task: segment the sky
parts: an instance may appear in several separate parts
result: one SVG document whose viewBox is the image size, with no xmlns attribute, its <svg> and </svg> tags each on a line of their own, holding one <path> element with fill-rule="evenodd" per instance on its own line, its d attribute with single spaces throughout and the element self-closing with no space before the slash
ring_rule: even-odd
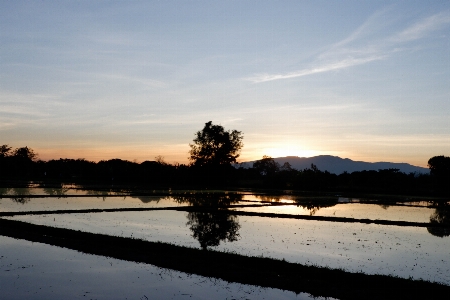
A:
<svg viewBox="0 0 450 300">
<path fill-rule="evenodd" d="M 28 146 L 37 152 L 40 159 L 81 158 L 96 161 L 117 158 L 140 162 L 162 155 L 168 163 L 188 163 L 189 150 L 195 134 L 209 121 L 221 125 L 227 130 L 240 130 L 244 136 L 240 162 L 259 159 L 265 154 L 273 157 L 331 155 L 355 160 L 401 162 L 426 167 L 428 159 L 437 155 L 450 155 L 450 2 L 446 1 L 50 1 L 0 1 L 0 144 L 7 144 L 14 148 Z"/>
</svg>

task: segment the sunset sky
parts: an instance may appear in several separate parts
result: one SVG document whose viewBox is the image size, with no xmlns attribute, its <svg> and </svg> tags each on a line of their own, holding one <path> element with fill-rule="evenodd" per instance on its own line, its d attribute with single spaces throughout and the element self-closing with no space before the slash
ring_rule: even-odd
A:
<svg viewBox="0 0 450 300">
<path fill-rule="evenodd" d="M 189 144 L 207 121 L 244 132 L 244 147 L 239 161 L 260 159 L 265 154 L 273 157 L 294 156 L 334 155 L 355 160 L 405 162 L 425 167 L 429 158 L 436 155 L 450 155 L 450 1 L 0 1 L 0 143 L 16 147 L 28 146 L 35 150 L 43 160 L 63 158 L 85 158 L 91 160 L 118 158 L 141 162 L 162 154 L 168 162 L 188 163 Z"/>
</svg>

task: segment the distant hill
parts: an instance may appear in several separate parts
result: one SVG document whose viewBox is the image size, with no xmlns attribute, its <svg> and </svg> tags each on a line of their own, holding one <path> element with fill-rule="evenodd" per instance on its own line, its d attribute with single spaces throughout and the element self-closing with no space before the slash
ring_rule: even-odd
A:
<svg viewBox="0 0 450 300">
<path fill-rule="evenodd" d="M 306 168 L 310 168 L 311 164 L 315 164 L 320 171 L 327 171 L 331 173 L 340 174 L 346 171 L 350 173 L 357 171 L 369 170 L 390 169 L 390 168 L 397 169 L 404 173 L 428 173 L 430 169 L 411 165 L 407 163 L 377 162 L 373 163 L 360 161 L 354 161 L 350 159 L 327 155 L 319 155 L 321 156 L 307 157 L 288 156 L 284 157 L 274 158 L 275 161 L 282 165 L 287 161 L 293 169 L 302 170 Z M 254 161 L 242 163 L 242 166 L 247 168 L 252 166 Z"/>
</svg>

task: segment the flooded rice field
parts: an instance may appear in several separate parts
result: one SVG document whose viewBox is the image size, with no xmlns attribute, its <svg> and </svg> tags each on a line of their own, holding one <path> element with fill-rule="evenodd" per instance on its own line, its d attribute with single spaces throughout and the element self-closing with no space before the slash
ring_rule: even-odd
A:
<svg viewBox="0 0 450 300">
<path fill-rule="evenodd" d="M 302 293 L 297 295 L 293 292 L 227 282 L 221 280 L 194 275 L 163 268 L 159 268 L 151 265 L 134 263 L 102 256 L 91 255 L 52 246 L 4 237 L 0 237 L 0 291 L 3 299 L 313 299 L 307 294 Z"/>
<path fill-rule="evenodd" d="M 279 219 L 275 218 L 220 215 L 213 220 L 201 213 L 172 211 L 161 211 L 70 214 L 58 216 L 52 215 L 20 216 L 10 218 L 16 220 L 25 221 L 34 224 L 79 230 L 87 232 L 134 238 L 152 241 L 160 241 L 177 245 L 199 248 L 213 246 L 216 250 L 233 252 L 249 256 L 260 256 L 281 259 L 296 263 L 318 265 L 344 269 L 349 271 L 400 276 L 406 278 L 413 277 L 450 284 L 450 238 L 442 238 L 431 235 L 426 228 L 337 222 L 327 222 L 311 220 Z M 218 225 L 217 232 L 210 231 Z M 220 226 L 229 229 L 222 232 Z"/>
<path fill-rule="evenodd" d="M 426 207 L 402 206 L 392 206 L 356 203 L 344 204 L 334 205 L 330 207 L 316 207 L 310 208 L 306 205 L 301 206 L 297 204 L 291 205 L 276 205 L 256 207 L 244 207 L 239 210 L 249 212 L 282 214 L 320 216 L 330 217 L 349 218 L 363 219 L 380 220 L 405 221 L 410 222 L 430 222 L 430 215 L 434 213 L 435 209 Z"/>
<path fill-rule="evenodd" d="M 53 197 L 41 198 L 29 198 L 25 200 L 13 198 L 4 198 L 0 199 L 0 212 L 36 211 L 72 210 L 93 209 L 110 209 L 133 208 L 140 208 L 171 207 L 184 206 L 184 204 L 178 203 L 168 197 L 154 196 L 144 196 L 138 197 L 120 196 L 82 197 L 69 196 L 62 198 Z"/>
<path fill-rule="evenodd" d="M 428 201 L 379 203 L 375 201 L 367 202 L 337 196 L 325 198 L 262 195 L 243 193 L 172 192 L 165 195 L 134 195 L 126 193 L 79 191 L 70 188 L 60 192 L 29 188 L 23 191 L 10 189 L 1 191 L 0 206 L 0 218 L 53 227 L 77 230 L 84 232 L 166 243 L 178 246 L 240 254 L 246 256 L 272 258 L 305 265 L 312 265 L 368 274 L 379 274 L 424 280 L 450 285 L 450 216 L 448 203 L 433 203 Z M 159 298 L 176 299 L 192 298 L 249 299 L 310 299 L 309 295 L 230 282 L 102 256 L 86 254 L 58 247 L 0 236 L 0 290 L 9 299 L 36 298 L 51 299 L 87 297 L 93 299 L 106 298 L 135 299 Z M 103 288 L 108 282 L 115 282 L 112 289 Z M 386 224 L 371 222 L 377 220 L 388 220 Z"/>
</svg>

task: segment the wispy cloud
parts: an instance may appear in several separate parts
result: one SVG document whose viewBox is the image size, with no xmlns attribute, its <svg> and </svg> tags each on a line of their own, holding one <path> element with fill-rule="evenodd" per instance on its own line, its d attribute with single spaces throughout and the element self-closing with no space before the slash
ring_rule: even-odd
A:
<svg viewBox="0 0 450 300">
<path fill-rule="evenodd" d="M 329 49 L 319 54 L 311 64 L 312 66 L 307 68 L 303 68 L 297 71 L 286 73 L 276 73 L 274 74 L 264 73 L 249 77 L 244 79 L 256 83 L 261 83 L 276 80 L 296 78 L 321 73 L 329 72 L 347 68 L 389 58 L 393 54 L 404 50 L 404 44 L 427 37 L 431 33 L 450 25 L 450 12 L 442 12 L 420 20 L 402 30 L 388 36 L 377 37 L 381 27 L 386 26 L 381 24 L 388 24 L 386 15 L 388 8 L 375 13 L 350 35 L 346 38 L 330 46 Z"/>
<path fill-rule="evenodd" d="M 425 36 L 433 31 L 438 30 L 450 23 L 450 13 L 446 12 L 447 13 L 441 12 L 443 13 L 436 14 L 420 21 L 402 31 L 391 38 L 391 41 L 399 43 L 403 43 L 406 42 L 420 39 L 425 37 Z"/>
<path fill-rule="evenodd" d="M 377 11 L 373 14 L 360 26 L 346 38 L 338 42 L 331 46 L 331 49 L 338 49 L 354 41 L 378 31 L 382 27 L 389 26 L 385 19 L 382 23 L 379 18 L 382 18 L 389 10 L 390 12 L 390 7 L 387 8 Z"/>
<path fill-rule="evenodd" d="M 328 64 L 322 65 L 308 69 L 298 70 L 300 71 L 284 74 L 259 74 L 255 76 L 247 79 L 256 83 L 269 81 L 282 79 L 286 79 L 298 77 L 331 71 L 346 68 L 353 66 L 367 63 L 372 61 L 384 59 L 384 56 L 374 56 L 376 55 L 362 58 L 350 58 L 337 61 Z"/>
</svg>

